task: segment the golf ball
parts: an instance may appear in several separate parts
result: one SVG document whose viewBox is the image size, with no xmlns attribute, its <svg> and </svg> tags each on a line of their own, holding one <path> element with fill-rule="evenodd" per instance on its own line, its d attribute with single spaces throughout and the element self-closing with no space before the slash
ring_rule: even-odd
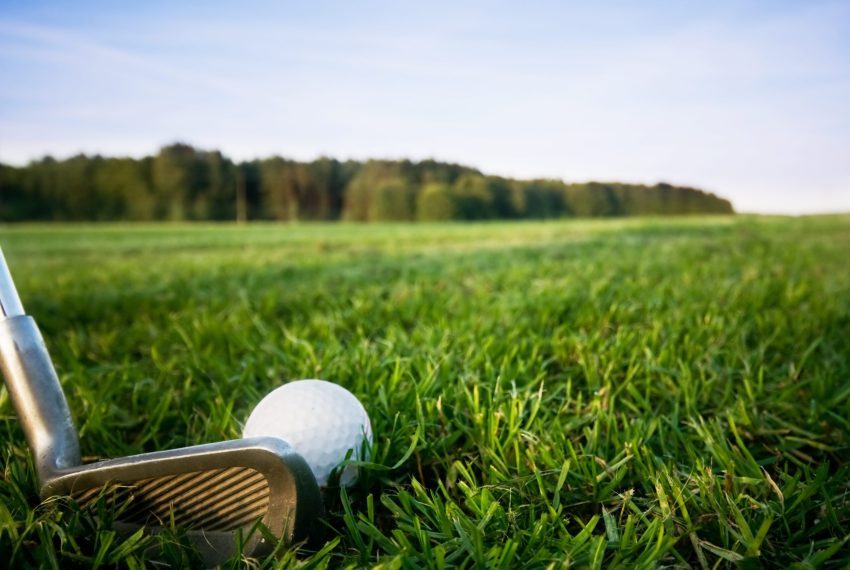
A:
<svg viewBox="0 0 850 570">
<path fill-rule="evenodd" d="M 311 379 L 290 382 L 274 390 L 262 399 L 250 415 L 243 429 L 243 437 L 272 436 L 286 441 L 310 466 L 320 487 L 326 487 L 331 472 L 345 459 L 348 452 L 352 451 L 351 459 L 368 459 L 360 456 L 364 450 L 364 442 L 372 443 L 372 431 L 368 414 L 358 399 L 350 392 L 341 386 L 322 380 Z M 350 486 L 356 481 L 358 474 L 357 466 L 347 465 L 340 475 L 340 485 Z"/>
</svg>

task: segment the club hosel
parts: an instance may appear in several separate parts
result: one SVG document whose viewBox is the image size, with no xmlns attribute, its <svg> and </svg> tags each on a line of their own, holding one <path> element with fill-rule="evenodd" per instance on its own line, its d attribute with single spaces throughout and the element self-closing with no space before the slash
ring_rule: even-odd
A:
<svg viewBox="0 0 850 570">
<path fill-rule="evenodd" d="M 68 406 L 56 373 L 37 325 L 31 317 L 24 315 L 0 319 L 0 363 L 11 400 L 22 425 L 27 441 L 34 456 L 38 476 L 42 482 L 47 481 L 60 470 L 77 466 L 81 463 L 79 444 Z"/>
</svg>

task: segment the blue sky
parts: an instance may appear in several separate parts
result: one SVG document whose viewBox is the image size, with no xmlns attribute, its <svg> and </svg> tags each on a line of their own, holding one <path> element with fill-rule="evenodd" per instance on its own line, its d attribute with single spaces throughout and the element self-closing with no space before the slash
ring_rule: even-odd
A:
<svg viewBox="0 0 850 570">
<path fill-rule="evenodd" d="M 0 0 L 0 161 L 19 165 L 47 153 L 62 158 L 78 152 L 141 156 L 175 140 L 221 150 L 236 160 L 278 154 L 308 161 L 322 154 L 342 158 L 434 158 L 472 165 L 490 173 L 523 178 L 552 177 L 574 182 L 593 179 L 652 183 L 662 181 L 697 186 L 730 198 L 739 211 L 773 213 L 850 211 L 850 2 L 418 2 L 218 2 L 186 3 L 150 1 L 127 7 L 118 2 L 24 2 Z"/>
</svg>

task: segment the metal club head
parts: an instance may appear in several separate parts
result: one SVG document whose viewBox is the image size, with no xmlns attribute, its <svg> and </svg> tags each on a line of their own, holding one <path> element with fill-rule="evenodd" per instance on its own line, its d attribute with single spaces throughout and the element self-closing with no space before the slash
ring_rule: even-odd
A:
<svg viewBox="0 0 850 570">
<path fill-rule="evenodd" d="M 262 554 L 275 546 L 255 527 L 259 521 L 278 539 L 287 542 L 306 539 L 322 509 L 322 499 L 317 483 L 307 463 L 284 441 L 271 437 L 256 437 L 144 454 L 82 465 L 77 434 L 57 376 L 35 321 L 25 314 L 4 258 L 0 251 L 0 362 L 10 396 L 34 456 L 42 498 L 68 494 L 83 508 L 105 500 L 116 509 L 116 528 L 129 530 L 143 526 L 153 530 L 174 524 L 184 529 L 207 563 L 213 565 L 232 557 L 240 547 L 245 554 Z"/>
<path fill-rule="evenodd" d="M 116 509 L 117 527 L 129 530 L 143 526 L 153 529 L 175 525 L 184 529 L 188 537 L 195 543 L 206 562 L 212 564 L 225 560 L 235 554 L 239 541 L 236 534 L 242 533 L 242 550 L 251 555 L 270 551 L 275 546 L 254 528 L 258 521 L 280 540 L 287 542 L 305 539 L 322 505 L 317 483 L 305 461 L 282 440 L 270 437 L 257 437 L 150 453 L 104 461 L 58 472 L 55 477 L 43 482 L 42 496 L 70 495 L 83 509 L 102 500 Z"/>
</svg>

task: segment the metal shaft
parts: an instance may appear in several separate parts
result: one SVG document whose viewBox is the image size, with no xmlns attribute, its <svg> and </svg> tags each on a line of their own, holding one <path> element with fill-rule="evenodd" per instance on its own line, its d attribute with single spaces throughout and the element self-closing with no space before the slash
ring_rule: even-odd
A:
<svg viewBox="0 0 850 570">
<path fill-rule="evenodd" d="M 5 317 L 19 316 L 25 314 L 18 294 L 1 248 L 0 251 L 0 309 Z"/>
<path fill-rule="evenodd" d="M 81 461 L 78 438 L 64 394 L 42 337 L 34 320 L 25 314 L 8 268 L 0 250 L 0 300 L 3 316 L 0 320 L 0 363 L 10 398 L 22 425 L 28 443 L 33 453 L 39 478 L 42 483 L 54 477 L 57 471 L 80 465 Z"/>
</svg>

